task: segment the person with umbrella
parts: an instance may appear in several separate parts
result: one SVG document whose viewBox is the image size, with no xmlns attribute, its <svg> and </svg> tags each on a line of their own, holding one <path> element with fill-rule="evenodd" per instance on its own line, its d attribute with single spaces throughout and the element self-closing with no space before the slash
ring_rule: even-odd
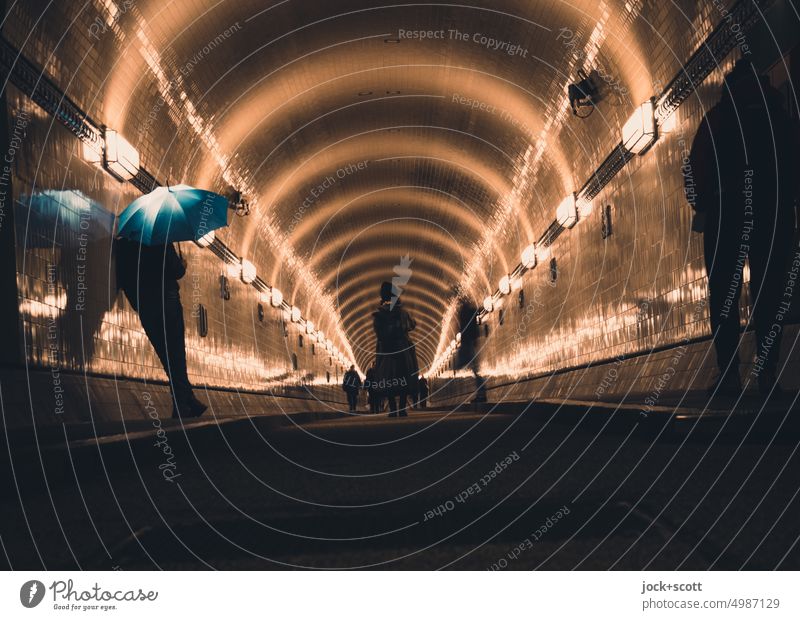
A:
<svg viewBox="0 0 800 620">
<path fill-rule="evenodd" d="M 186 273 L 186 261 L 176 252 L 173 242 L 185 240 L 197 240 L 216 228 L 227 224 L 228 201 L 223 196 L 182 185 L 165 188 L 161 187 L 135 201 L 120 215 L 118 233 L 115 243 L 117 282 L 132 306 L 138 313 L 145 332 L 156 352 L 169 380 L 173 399 L 173 418 L 199 417 L 208 407 L 195 397 L 187 372 L 184 320 L 178 282 Z"/>
</svg>

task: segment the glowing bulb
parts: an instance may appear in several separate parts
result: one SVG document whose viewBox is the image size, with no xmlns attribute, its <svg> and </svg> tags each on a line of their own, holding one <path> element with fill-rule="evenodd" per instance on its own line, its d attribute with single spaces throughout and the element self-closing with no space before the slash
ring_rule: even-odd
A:
<svg viewBox="0 0 800 620">
<path fill-rule="evenodd" d="M 291 309 L 291 321 L 296 323 L 300 321 L 302 315 L 301 311 L 299 307 L 293 306 Z"/>
<path fill-rule="evenodd" d="M 271 290 L 271 294 L 270 301 L 272 306 L 277 308 L 281 306 L 283 302 L 283 295 L 281 291 L 274 287 Z"/>
<path fill-rule="evenodd" d="M 311 320 L 306 320 L 306 324 L 305 328 L 307 334 L 312 335 L 314 334 L 314 324 Z"/>
<path fill-rule="evenodd" d="M 259 294 L 259 300 L 260 302 L 265 304 L 270 303 L 271 296 L 269 292 L 267 291 L 261 291 Z"/>
<path fill-rule="evenodd" d="M 501 278 L 498 285 L 501 294 L 506 295 L 511 292 L 511 281 L 510 276 L 506 275 Z"/>
<path fill-rule="evenodd" d="M 488 296 L 484 299 L 483 306 L 485 311 L 488 312 L 492 312 L 494 309 L 494 300 L 492 296 Z"/>
</svg>

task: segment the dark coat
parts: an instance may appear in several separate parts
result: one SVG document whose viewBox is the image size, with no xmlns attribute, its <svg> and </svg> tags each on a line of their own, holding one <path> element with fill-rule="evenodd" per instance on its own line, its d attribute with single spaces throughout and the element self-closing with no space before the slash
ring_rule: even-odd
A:
<svg viewBox="0 0 800 620">
<path fill-rule="evenodd" d="M 342 387 L 345 392 L 358 392 L 360 389 L 362 384 L 359 374 L 354 370 L 349 370 L 343 375 L 343 380 Z"/>
<path fill-rule="evenodd" d="M 776 203 L 781 210 L 789 210 L 797 191 L 797 176 L 798 154 L 797 129 L 781 105 L 779 93 L 762 77 L 759 81 L 752 75 L 723 87 L 723 97 L 703 118 L 693 141 L 688 161 L 682 169 L 687 200 L 695 211 L 716 217 L 731 199 L 738 199 L 743 190 L 745 175 L 752 176 L 752 185 L 758 196 L 757 204 L 762 208 L 772 208 Z"/>
<path fill-rule="evenodd" d="M 398 298 L 393 307 L 390 302 L 382 302 L 373 316 L 373 327 L 377 339 L 374 388 L 378 393 L 392 395 L 416 392 L 417 382 L 419 371 L 415 347 L 408 334 L 416 327 L 415 321 L 403 307 Z"/>
<path fill-rule="evenodd" d="M 148 246 L 123 238 L 117 238 L 115 242 L 117 284 L 123 291 L 134 309 L 138 311 L 142 305 L 145 311 L 152 307 L 160 310 L 164 299 L 178 296 L 179 286 L 178 281 L 186 274 L 186 266 L 177 253 L 172 243 L 162 245 Z"/>
</svg>

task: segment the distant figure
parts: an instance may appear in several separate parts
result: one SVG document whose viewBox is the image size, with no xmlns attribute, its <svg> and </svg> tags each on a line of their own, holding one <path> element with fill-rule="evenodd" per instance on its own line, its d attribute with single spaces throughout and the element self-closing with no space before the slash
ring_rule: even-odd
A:
<svg viewBox="0 0 800 620">
<path fill-rule="evenodd" d="M 479 326 L 477 322 L 478 309 L 472 302 L 464 298 L 459 302 L 458 313 L 459 332 L 461 336 L 460 346 L 457 350 L 456 368 L 469 368 L 475 379 L 475 395 L 472 402 L 481 403 L 487 401 L 485 383 L 479 372 L 477 342 L 479 335 Z"/>
<path fill-rule="evenodd" d="M 349 409 L 350 412 L 356 412 L 357 408 L 359 392 L 360 392 L 362 384 L 361 379 L 353 364 L 350 368 L 345 374 L 344 373 L 342 387 L 347 396 Z"/>
<path fill-rule="evenodd" d="M 780 95 L 765 78 L 760 78 L 749 61 L 742 58 L 725 78 L 720 102 L 706 114 L 695 137 L 684 176 L 686 196 L 696 213 L 693 229 L 704 233 L 704 252 L 709 284 L 710 319 L 719 373 L 709 392 L 740 393 L 742 389 L 738 366 L 740 362 L 738 351 L 740 332 L 739 300 L 744 262 L 748 257 L 750 269 L 750 292 L 757 347 L 753 373 L 761 393 L 780 392 L 776 376 L 784 314 L 780 304 L 788 302 L 782 295 L 787 282 L 787 261 L 792 250 L 794 229 L 793 201 L 797 193 L 798 142 L 796 130 L 780 102 Z"/>
<path fill-rule="evenodd" d="M 399 297 L 394 290 L 391 282 L 383 282 L 380 289 L 380 303 L 377 311 L 373 313 L 373 326 L 377 341 L 376 351 L 375 384 L 380 395 L 388 397 L 390 410 L 389 417 L 407 416 L 407 395 L 414 393 L 419 372 L 414 345 L 408 335 L 417 326 L 414 320 L 405 310 Z"/>
<path fill-rule="evenodd" d="M 428 383 L 426 378 L 423 376 L 419 378 L 418 385 L 419 392 L 418 397 L 418 407 L 421 409 L 426 409 L 427 404 L 427 400 L 429 393 Z"/>
<path fill-rule="evenodd" d="M 162 364 L 169 380 L 173 398 L 173 418 L 199 417 L 208 407 L 195 397 L 187 373 L 183 311 L 180 299 L 178 282 L 186 272 L 185 262 L 177 254 L 172 244 L 148 246 L 120 237 L 115 240 L 117 280 L 134 310 L 138 312 L 142 325 Z"/>
<path fill-rule="evenodd" d="M 370 412 L 374 414 L 378 413 L 382 410 L 383 406 L 382 398 L 375 382 L 375 368 L 373 364 L 367 371 L 364 383 L 364 388 L 367 392 L 367 396 Z"/>
</svg>

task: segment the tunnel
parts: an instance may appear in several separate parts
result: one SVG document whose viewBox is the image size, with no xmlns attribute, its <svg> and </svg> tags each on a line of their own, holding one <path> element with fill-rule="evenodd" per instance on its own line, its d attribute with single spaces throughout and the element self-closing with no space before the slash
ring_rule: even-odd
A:
<svg viewBox="0 0 800 620">
<path fill-rule="evenodd" d="M 0 402 L 4 432 L 3 556 L 10 568 L 599 568 L 800 568 L 796 392 L 800 386 L 800 304 L 793 287 L 800 267 L 795 195 L 779 190 L 792 213 L 770 230 L 782 305 L 762 335 L 758 306 L 769 293 L 751 286 L 750 240 L 743 239 L 723 315 L 733 312 L 739 370 L 722 369 L 707 258 L 709 231 L 698 228 L 693 190 L 718 173 L 693 171 L 693 146 L 738 68 L 751 72 L 786 117 L 770 117 L 775 149 L 797 134 L 800 15 L 795 0 L 478 0 L 382 3 L 371 0 L 90 0 L 72 2 L 2 1 L 2 103 L 0 189 Z M 185 185 L 223 200 L 226 225 L 173 245 L 186 270 L 180 282 L 186 375 L 204 411 L 197 419 L 178 415 L 177 388 L 119 274 L 122 214 L 138 199 Z M 378 315 L 387 307 L 412 321 L 403 390 L 372 408 L 367 386 L 382 358 Z M 541 522 L 553 527 L 540 546 L 518 549 Z M 758 173 L 736 196 L 765 191 Z M 346 383 L 355 375 L 360 387 L 350 408 Z"/>
</svg>

